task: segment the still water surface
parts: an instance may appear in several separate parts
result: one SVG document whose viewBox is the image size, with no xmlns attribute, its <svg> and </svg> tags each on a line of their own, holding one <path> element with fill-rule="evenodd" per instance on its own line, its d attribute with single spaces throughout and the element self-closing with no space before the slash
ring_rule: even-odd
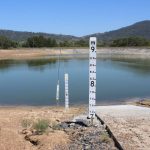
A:
<svg viewBox="0 0 150 150">
<path fill-rule="evenodd" d="M 56 90 L 57 77 L 58 61 L 53 59 L 40 59 L 36 60 L 0 60 L 0 105 L 54 105 L 56 104 L 55 100 Z M 99 58 L 97 61 L 97 103 L 99 104 L 120 103 L 128 99 L 137 98 L 150 97 L 150 60 L 138 59 L 120 59 L 116 58 L 110 59 L 105 59 Z M 60 65 L 60 89 L 61 103 L 63 106 L 64 100 L 64 72 L 69 72 L 69 84 L 70 104 L 88 104 L 88 59 L 65 59 L 61 60 Z"/>
</svg>

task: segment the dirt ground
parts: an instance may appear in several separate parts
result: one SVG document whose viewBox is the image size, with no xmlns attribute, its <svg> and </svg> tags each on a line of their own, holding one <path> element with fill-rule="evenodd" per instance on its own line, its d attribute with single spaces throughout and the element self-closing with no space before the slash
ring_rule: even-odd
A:
<svg viewBox="0 0 150 150">
<path fill-rule="evenodd" d="M 97 113 L 105 122 L 110 128 L 118 140 L 125 150 L 150 150 L 150 108 L 146 107 L 137 106 L 131 105 L 113 105 L 111 106 L 97 106 L 96 109 Z"/>
<path fill-rule="evenodd" d="M 88 55 L 89 51 L 89 49 L 87 48 L 70 48 L 65 49 L 58 48 L 53 49 L 47 48 L 27 48 L 25 49 L 21 48 L 23 49 L 19 49 L 3 50 L 1 48 L 0 53 L 0 59 L 27 59 L 43 57 L 53 57 L 58 55 L 59 53 L 60 55 L 60 49 L 61 49 L 61 55 L 67 56 L 72 55 L 81 55 L 79 54 L 85 55 L 83 54 Z M 103 57 L 112 57 L 112 56 L 130 58 L 150 58 L 150 48 L 141 48 L 143 47 L 137 48 L 116 48 L 110 47 L 112 48 L 97 48 L 97 52 L 98 56 Z"/>
<path fill-rule="evenodd" d="M 18 49 L 4 50 L 0 50 L 0 60 L 9 59 L 28 59 L 39 58 L 43 57 L 41 58 L 48 57 L 54 57 L 60 55 L 60 54 L 61 53 L 61 55 L 70 55 L 75 54 L 78 52 L 74 49 L 61 49 L 61 52 L 60 52 L 60 48 L 56 49 L 40 48 L 34 48 L 30 49 L 29 48 L 25 49 Z M 83 50 L 83 52 L 87 53 L 88 50 Z"/>
<path fill-rule="evenodd" d="M 12 50 L 0 50 L 0 59 L 23 59 L 34 58 L 46 56 L 51 55 L 56 55 L 60 52 L 56 50 L 42 49 L 14 49 Z"/>
<path fill-rule="evenodd" d="M 23 128 L 21 124 L 23 119 L 29 119 L 33 121 L 35 120 L 42 119 L 46 119 L 53 123 L 54 122 L 56 122 L 56 120 L 62 121 L 71 119 L 75 116 L 84 112 L 85 111 L 83 107 L 72 108 L 67 111 L 64 110 L 64 108 L 50 107 L 28 107 L 24 106 L 26 107 L 0 107 L 0 150 L 35 150 L 39 149 L 40 150 L 44 150 L 57 149 L 56 147 L 62 146 L 61 147 L 61 149 L 65 148 L 67 145 L 69 141 L 68 135 L 65 132 L 57 130 L 53 132 L 39 136 L 40 140 L 40 144 L 38 147 L 33 145 L 28 141 L 24 139 L 24 135 L 20 134 Z"/>
</svg>

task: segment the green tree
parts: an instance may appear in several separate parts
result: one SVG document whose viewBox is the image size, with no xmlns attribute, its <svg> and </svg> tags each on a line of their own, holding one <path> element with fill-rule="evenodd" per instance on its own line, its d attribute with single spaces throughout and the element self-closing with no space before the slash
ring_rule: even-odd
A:
<svg viewBox="0 0 150 150">
<path fill-rule="evenodd" d="M 36 36 L 28 38 L 25 44 L 23 45 L 26 47 L 40 47 L 38 48 L 43 47 L 56 47 L 57 45 L 57 43 L 55 39 L 47 38 L 46 38 L 42 36 Z"/>
<path fill-rule="evenodd" d="M 86 41 L 82 39 L 77 41 L 74 43 L 74 46 L 79 47 L 88 47 L 88 41 Z"/>
<path fill-rule="evenodd" d="M 149 46 L 150 45 L 150 41 L 144 38 L 140 37 L 128 37 L 130 38 L 125 38 L 117 39 L 113 41 L 111 46 L 113 46 L 117 47 L 118 45 L 118 47 L 129 46 Z"/>
<path fill-rule="evenodd" d="M 18 43 L 11 40 L 3 36 L 0 36 L 0 48 L 6 49 L 11 48 L 16 48 L 18 45 Z"/>
</svg>

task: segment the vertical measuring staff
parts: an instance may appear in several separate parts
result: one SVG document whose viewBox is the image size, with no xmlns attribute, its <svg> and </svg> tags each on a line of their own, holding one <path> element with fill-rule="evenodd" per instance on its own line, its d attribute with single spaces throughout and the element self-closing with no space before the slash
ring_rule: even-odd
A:
<svg viewBox="0 0 150 150">
<path fill-rule="evenodd" d="M 96 96 L 96 37 L 90 37 L 89 46 L 90 44 L 89 53 L 89 118 L 94 118 L 95 116 L 95 112 Z"/>
<path fill-rule="evenodd" d="M 69 107 L 69 95 L 68 84 L 68 80 L 69 78 L 67 73 L 65 73 L 65 109 L 68 109 Z"/>
</svg>

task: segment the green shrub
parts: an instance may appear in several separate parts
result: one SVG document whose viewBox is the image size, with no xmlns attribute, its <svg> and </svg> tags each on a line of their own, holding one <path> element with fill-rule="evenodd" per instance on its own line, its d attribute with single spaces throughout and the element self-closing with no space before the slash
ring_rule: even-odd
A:
<svg viewBox="0 0 150 150">
<path fill-rule="evenodd" d="M 49 126 L 49 121 L 44 119 L 42 119 L 38 120 L 35 124 L 34 122 L 33 128 L 39 132 L 43 132 L 42 133 L 46 131 Z"/>
<path fill-rule="evenodd" d="M 149 46 L 150 45 L 150 41 L 144 38 L 140 37 L 130 37 L 126 38 L 120 38 L 112 41 L 112 45 L 110 46 L 118 47 L 133 46 Z"/>
<path fill-rule="evenodd" d="M 0 36 L 0 48 L 5 49 L 12 48 L 16 48 L 18 45 L 18 43 L 9 39 L 8 38 L 4 36 Z"/>
</svg>

